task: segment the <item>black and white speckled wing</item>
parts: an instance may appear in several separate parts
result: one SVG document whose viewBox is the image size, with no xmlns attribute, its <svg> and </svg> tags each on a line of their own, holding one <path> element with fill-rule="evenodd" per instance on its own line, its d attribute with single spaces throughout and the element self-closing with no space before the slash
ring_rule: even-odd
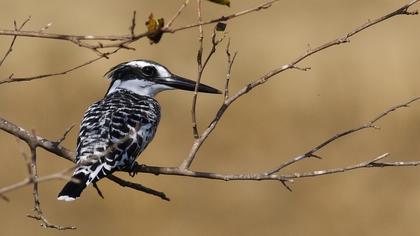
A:
<svg viewBox="0 0 420 236">
<path fill-rule="evenodd" d="M 122 90 L 114 93 L 102 100 L 94 104 L 88 109 L 82 122 L 77 149 L 77 162 L 81 165 L 74 173 L 82 172 L 89 175 L 87 184 L 94 182 L 112 172 L 118 169 L 122 169 L 130 167 L 134 162 L 138 155 L 143 151 L 154 136 L 160 117 L 160 108 L 158 103 L 152 98 L 138 95 L 126 90 Z"/>
<path fill-rule="evenodd" d="M 74 172 L 73 176 L 84 183 L 79 193 L 72 195 L 80 195 L 80 192 L 89 184 L 102 178 L 116 170 L 130 168 L 134 163 L 137 157 L 147 146 L 154 136 L 160 119 L 160 108 L 158 102 L 150 97 L 138 95 L 127 90 L 122 89 L 109 95 L 103 99 L 91 105 L 85 114 L 81 124 L 79 136 L 77 143 L 77 155 L 76 160 L 79 165 Z M 60 196 L 67 194 L 65 186 Z"/>
</svg>

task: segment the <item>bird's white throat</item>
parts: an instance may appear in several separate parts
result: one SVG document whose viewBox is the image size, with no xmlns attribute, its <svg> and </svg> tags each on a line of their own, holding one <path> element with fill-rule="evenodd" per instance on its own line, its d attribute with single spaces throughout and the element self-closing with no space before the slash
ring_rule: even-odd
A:
<svg viewBox="0 0 420 236">
<path fill-rule="evenodd" d="M 140 95 L 144 96 L 153 97 L 158 93 L 165 90 L 170 90 L 175 89 L 169 86 L 161 84 L 158 84 L 150 81 L 138 79 L 134 79 L 130 80 L 123 80 L 125 81 L 118 80 L 114 81 L 112 85 L 107 94 L 108 95 L 120 89 L 125 89 L 133 92 Z"/>
</svg>

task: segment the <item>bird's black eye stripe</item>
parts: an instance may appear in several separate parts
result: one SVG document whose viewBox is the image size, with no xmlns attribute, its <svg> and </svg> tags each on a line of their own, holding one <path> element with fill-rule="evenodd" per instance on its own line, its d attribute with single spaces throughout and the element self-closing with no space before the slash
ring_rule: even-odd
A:
<svg viewBox="0 0 420 236">
<path fill-rule="evenodd" d="M 155 67 L 151 66 L 145 66 L 141 68 L 142 73 L 146 76 L 155 76 L 157 73 L 157 71 Z"/>
<path fill-rule="evenodd" d="M 114 68 L 109 72 L 107 73 L 108 77 L 112 78 L 114 80 L 126 80 L 141 77 L 144 75 L 136 68 L 128 65 L 122 65 L 124 66 L 119 66 Z"/>
</svg>

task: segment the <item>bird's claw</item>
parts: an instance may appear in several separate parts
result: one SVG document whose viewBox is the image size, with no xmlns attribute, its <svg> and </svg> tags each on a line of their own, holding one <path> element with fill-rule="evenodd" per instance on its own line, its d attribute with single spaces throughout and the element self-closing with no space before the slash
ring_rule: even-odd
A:
<svg viewBox="0 0 420 236">
<path fill-rule="evenodd" d="M 137 170 L 139 166 L 139 165 L 136 161 L 132 164 L 131 168 L 129 172 L 129 176 L 132 177 L 133 177 L 138 173 Z"/>
</svg>

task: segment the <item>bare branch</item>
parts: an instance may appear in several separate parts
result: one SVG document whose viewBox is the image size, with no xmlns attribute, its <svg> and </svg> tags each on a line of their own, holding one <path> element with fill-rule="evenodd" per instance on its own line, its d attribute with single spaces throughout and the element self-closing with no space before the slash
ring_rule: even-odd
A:
<svg viewBox="0 0 420 236">
<path fill-rule="evenodd" d="M 64 75 L 68 73 L 78 69 L 86 66 L 104 58 L 106 58 L 110 55 L 111 55 L 115 53 L 120 50 L 118 49 L 108 53 L 105 53 L 95 58 L 76 66 L 69 69 L 64 70 L 64 71 L 53 73 L 39 75 L 27 77 L 13 77 L 13 73 L 8 79 L 0 80 L 0 85 L 6 83 L 18 82 L 29 81 L 38 79 L 42 79 L 54 76 L 60 75 Z"/>
<path fill-rule="evenodd" d="M 167 195 L 163 192 L 162 192 L 149 188 L 137 183 L 133 183 L 122 179 L 114 175 L 109 175 L 111 176 L 107 176 L 107 178 L 118 184 L 123 187 L 127 187 L 140 191 L 159 197 L 164 200 L 169 201 L 171 200 L 166 196 Z"/>
<path fill-rule="evenodd" d="M 311 177 L 315 177 L 323 175 L 340 173 L 363 168 L 377 168 L 388 167 L 411 166 L 416 166 L 420 165 L 420 161 L 400 162 L 378 162 L 389 155 L 387 152 L 371 160 L 359 163 L 346 167 L 312 171 L 308 172 L 288 174 L 281 175 L 264 173 L 233 174 L 224 174 L 205 172 L 200 172 L 177 168 L 178 167 L 163 167 L 143 166 L 139 166 L 139 171 L 142 172 L 149 173 L 157 175 L 161 174 L 170 175 L 186 176 L 190 177 L 229 181 L 240 181 L 244 180 L 249 181 L 254 181 L 273 180 L 282 182 L 284 184 L 291 182 L 295 179 Z M 292 190 L 286 184 L 289 191 Z"/>
<path fill-rule="evenodd" d="M 337 168 L 324 170 L 310 171 L 312 172 L 297 173 L 286 175 L 281 175 L 285 178 L 290 180 L 293 179 L 308 177 L 314 177 L 331 174 L 340 173 L 362 168 L 372 168 L 395 167 L 415 167 L 420 165 L 420 161 L 411 161 L 403 162 L 399 161 L 395 162 L 378 162 L 389 155 L 387 152 L 369 161 L 363 162 L 357 164 L 342 168 Z"/>
<path fill-rule="evenodd" d="M 130 27 L 129 27 L 132 38 L 136 37 L 135 36 L 136 19 L 136 11 L 133 11 L 133 16 L 132 18 Z"/>
<path fill-rule="evenodd" d="M 318 151 L 326 146 L 331 143 L 341 138 L 362 130 L 368 128 L 375 128 L 374 124 L 381 119 L 390 113 L 404 107 L 406 107 L 410 104 L 420 99 L 420 95 L 419 97 L 415 97 L 401 104 L 394 106 L 380 114 L 371 120 L 364 124 L 358 127 L 344 131 L 333 136 L 317 146 L 305 153 L 290 160 L 283 163 L 279 166 L 272 170 L 267 172 L 268 175 L 275 173 L 288 166 L 309 157 L 318 157 L 314 153 Z"/>
<path fill-rule="evenodd" d="M 99 196 L 103 199 L 104 199 L 104 196 L 102 192 L 99 188 L 96 182 L 95 182 L 92 184 L 93 186 L 96 190 Z"/>
<path fill-rule="evenodd" d="M 74 162 L 74 153 L 64 147 L 60 146 L 55 142 L 51 141 L 39 136 L 35 136 L 30 132 L 0 117 L 0 129 L 10 134 L 15 136 L 29 144 L 29 143 L 34 142 L 36 143 L 37 147 L 40 147 L 48 151 L 64 158 L 70 161 Z"/>
<path fill-rule="evenodd" d="M 0 61 L 0 68 L 4 62 L 9 55 L 13 50 L 13 47 L 15 42 L 17 38 L 16 34 L 13 38 L 11 43 L 8 49 L 3 57 Z M 14 21 L 14 25 L 15 31 L 19 31 L 24 27 L 26 23 L 30 21 L 31 17 L 29 16 L 18 28 L 17 25 L 16 21 Z"/>
<path fill-rule="evenodd" d="M 74 167 L 71 167 L 59 172 L 45 176 L 38 177 L 36 180 L 31 180 L 30 178 L 26 178 L 23 180 L 11 185 L 4 187 L 0 188 L 0 195 L 22 188 L 31 184 L 36 181 L 37 183 L 46 182 L 53 180 L 65 180 L 70 181 L 72 177 L 68 177 L 67 174 L 73 170 L 74 170 Z"/>
<path fill-rule="evenodd" d="M 37 161 L 36 148 L 36 144 L 37 143 L 33 142 L 29 143 L 31 155 L 30 162 L 28 162 L 29 178 L 31 184 L 33 184 L 34 212 L 36 213 L 33 215 L 27 215 L 28 217 L 41 221 L 41 225 L 42 227 L 58 229 L 59 230 L 76 229 L 75 227 L 71 226 L 61 226 L 49 223 L 45 216 L 44 215 L 40 206 L 40 201 L 38 185 Z M 33 132 L 33 136 L 36 136 L 35 132 Z"/>
<path fill-rule="evenodd" d="M 412 15 L 417 14 L 417 11 L 413 12 L 409 12 L 408 9 L 413 5 L 420 1 L 420 0 L 413 0 L 398 9 L 376 19 L 370 20 L 349 32 L 333 40 L 323 44 L 315 48 L 309 48 L 305 53 L 293 60 L 288 64 L 282 66 L 267 73 L 260 78 L 250 83 L 236 93 L 236 94 L 226 101 L 226 104 L 230 104 L 240 97 L 246 94 L 253 89 L 258 86 L 265 83 L 271 78 L 276 75 L 287 70 L 292 69 L 298 69 L 303 70 L 297 66 L 297 64 L 307 58 L 330 47 L 350 42 L 349 39 L 360 32 L 366 29 L 379 23 L 389 19 L 395 16 L 402 15 Z M 302 69 L 306 71 L 309 67 L 305 68 Z"/>
<path fill-rule="evenodd" d="M 226 79 L 224 90 L 224 100 L 227 100 L 229 97 L 229 84 L 231 77 L 231 73 L 234 62 L 238 52 L 236 51 L 232 56 L 230 52 L 230 38 L 226 47 L 227 63 L 228 65 Z"/>
<path fill-rule="evenodd" d="M 274 76 L 280 73 L 289 69 L 297 69 L 296 64 L 308 57 L 324 50 L 332 46 L 341 44 L 345 42 L 349 42 L 349 38 L 371 26 L 372 26 L 390 18 L 399 15 L 410 15 L 415 13 L 408 14 L 408 8 L 414 4 L 420 1 L 420 0 L 415 0 L 392 12 L 368 22 L 347 33 L 343 36 L 333 40 L 313 49 L 310 49 L 301 56 L 294 60 L 290 63 L 282 66 L 267 73 L 258 79 L 248 84 L 243 88 L 223 102 L 213 120 L 212 121 L 199 137 L 198 139 L 195 139 L 190 151 L 188 158 L 184 160 L 180 166 L 182 168 L 188 168 L 192 163 L 198 151 L 209 135 L 213 132 L 224 113 L 230 105 L 234 102 L 239 98 L 258 86 L 262 85 Z"/>
<path fill-rule="evenodd" d="M 232 14 L 213 19 L 207 21 L 199 22 L 184 26 L 172 29 L 167 29 L 163 30 L 163 32 L 174 33 L 178 31 L 185 30 L 185 29 L 194 28 L 198 26 L 202 26 L 219 22 L 231 20 L 232 19 L 241 16 L 254 12 L 267 9 L 273 5 L 276 2 L 280 0 L 272 0 L 263 3 L 253 8 L 248 9 Z M 1 32 L 0 30 L 0 34 L 1 36 Z"/>
<path fill-rule="evenodd" d="M 14 184 L 4 187 L 0 188 L 0 195 L 2 195 L 8 192 L 10 192 L 17 189 L 24 187 L 30 184 L 31 184 L 31 182 L 29 178 L 27 178 L 23 180 Z"/>
<path fill-rule="evenodd" d="M 1 194 L 0 193 L 0 198 L 7 202 L 11 201 L 10 200 L 10 199 L 5 196 Z"/>
<path fill-rule="evenodd" d="M 56 144 L 61 144 L 65 139 L 69 132 L 74 128 L 75 124 L 73 124 L 64 132 L 63 136 L 56 141 L 58 143 Z"/>
<path fill-rule="evenodd" d="M 199 138 L 197 125 L 196 116 L 196 106 L 198 94 L 198 86 L 201 80 L 203 69 L 202 57 L 203 51 L 203 37 L 204 39 L 202 25 L 199 25 L 199 36 L 198 40 L 199 44 L 199 48 L 197 54 L 197 58 L 198 74 L 194 91 L 192 102 L 192 107 L 191 111 L 192 117 L 192 123 L 193 135 L 195 139 Z M 202 19 L 202 15 L 201 0 L 197 0 L 197 8 L 198 22 L 201 23 Z"/>
<path fill-rule="evenodd" d="M 211 58 L 216 51 L 218 44 L 222 42 L 225 36 L 224 34 L 220 39 L 216 39 L 216 29 L 214 29 L 212 36 L 212 47 L 203 64 L 202 61 L 202 31 L 200 31 L 200 47 L 198 51 L 197 61 L 198 67 L 198 76 L 197 78 L 193 96 L 191 114 L 192 112 L 192 119 L 193 133 L 195 140 L 194 142 L 200 142 L 201 138 L 198 132 L 197 124 L 196 119 L 196 108 L 198 93 L 198 86 L 201 80 L 203 72 Z M 181 164 L 179 168 L 184 168 L 188 169 L 195 157 L 196 151 L 192 149 L 189 155 Z"/>
<path fill-rule="evenodd" d="M 188 4 L 189 2 L 189 0 L 185 0 L 185 1 L 180 7 L 173 17 L 169 20 L 165 27 L 163 27 L 163 29 L 167 29 L 170 28 L 173 23 L 176 19 L 181 13 Z"/>
<path fill-rule="evenodd" d="M 28 214 L 27 217 L 37 220 L 41 222 L 41 226 L 45 228 L 51 228 L 59 230 L 73 230 L 78 229 L 74 226 L 62 226 L 54 224 L 49 223 L 49 221 L 42 215 L 32 215 Z"/>
</svg>

